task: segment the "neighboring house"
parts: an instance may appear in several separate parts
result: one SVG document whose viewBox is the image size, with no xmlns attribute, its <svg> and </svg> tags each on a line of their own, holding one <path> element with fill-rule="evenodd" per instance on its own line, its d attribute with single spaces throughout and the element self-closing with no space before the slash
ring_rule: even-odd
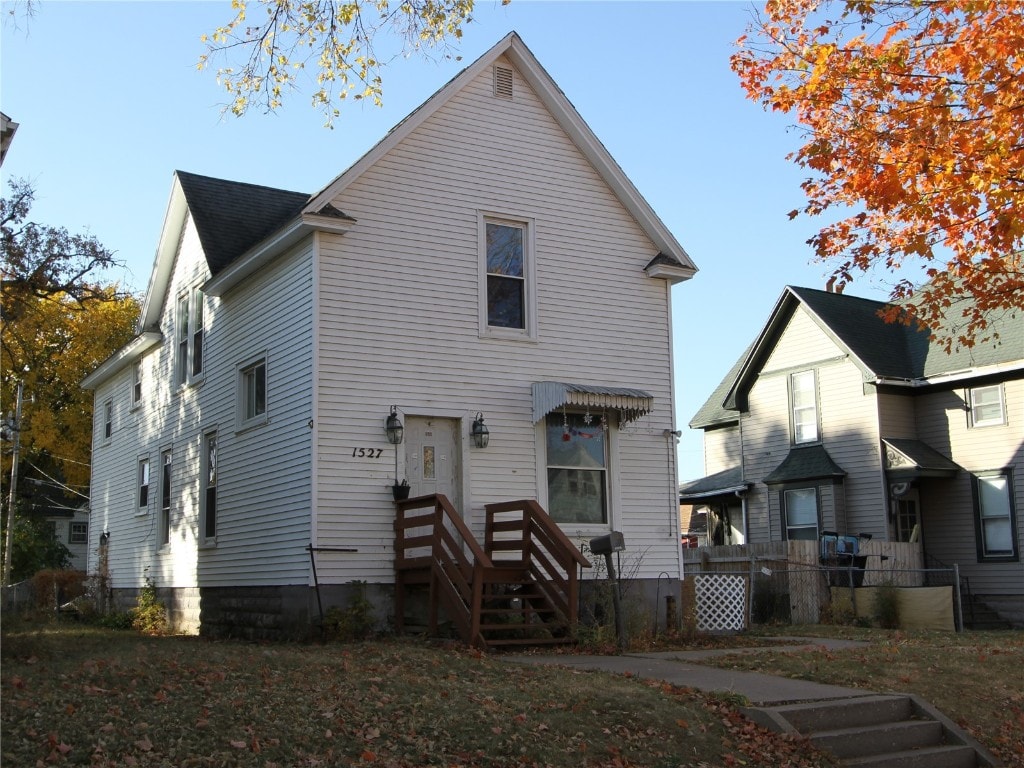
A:
<svg viewBox="0 0 1024 768">
<path fill-rule="evenodd" d="M 1 166 L 17 131 L 19 124 L 12 121 L 7 115 L 0 112 L 0 164 Z"/>
<path fill-rule="evenodd" d="M 35 513 L 43 516 L 47 524 L 51 529 L 55 539 L 66 547 L 71 555 L 70 568 L 83 571 L 87 570 L 88 564 L 88 539 L 89 517 L 88 509 L 83 507 L 78 509 L 43 509 Z"/>
<path fill-rule="evenodd" d="M 350 168 L 313 196 L 177 172 L 136 338 L 85 379 L 95 396 L 90 567 L 105 559 L 115 593 L 128 597 L 149 577 L 169 603 L 180 626 L 212 633 L 265 624 L 302 628 L 317 611 L 316 578 L 325 604 L 343 604 L 347 584 L 367 582 L 385 620 L 394 573 L 395 509 L 391 487 L 398 477 L 409 480 L 412 496 L 442 492 L 481 538 L 486 503 L 520 499 L 538 500 L 575 544 L 618 529 L 653 599 L 659 574 L 682 572 L 676 502 L 670 288 L 697 271 L 688 257 L 517 35 L 511 34 L 436 93 Z M 392 414 L 405 430 L 401 444 L 388 443 L 384 424 Z M 489 445 L 479 448 L 470 436 L 477 421 L 489 428 Z"/>
<path fill-rule="evenodd" d="M 994 319 L 992 329 L 1000 338 L 949 355 L 916 328 L 886 323 L 877 315 L 884 303 L 830 292 L 787 286 L 762 330 L 689 424 L 704 431 L 705 477 L 680 486 L 680 503 L 702 506 L 712 543 L 731 544 L 819 538 L 825 530 L 847 535 L 866 533 L 882 541 L 921 542 L 928 564 L 957 564 L 975 594 L 1016 622 L 1024 622 L 1024 529 L 1019 518 L 1024 506 L 1024 316 L 1019 310 Z"/>
</svg>

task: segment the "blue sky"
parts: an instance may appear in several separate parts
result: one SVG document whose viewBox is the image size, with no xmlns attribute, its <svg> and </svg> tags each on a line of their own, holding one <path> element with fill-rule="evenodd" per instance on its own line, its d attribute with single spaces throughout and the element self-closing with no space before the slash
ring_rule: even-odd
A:
<svg viewBox="0 0 1024 768">
<path fill-rule="evenodd" d="M 480 0 L 459 50 L 463 60 L 398 59 L 385 70 L 384 108 L 347 104 L 334 130 L 324 129 L 322 118 L 299 93 L 278 114 L 221 115 L 225 95 L 210 72 L 196 72 L 195 62 L 204 49 L 199 36 L 232 18 L 230 2 L 43 2 L 35 18 L 15 26 L 5 17 L 12 4 L 5 0 L 0 61 L 0 108 L 21 126 L 2 168 L 5 195 L 7 178 L 28 177 L 36 183 L 35 221 L 91 232 L 129 265 L 121 279 L 139 291 L 145 290 L 175 169 L 304 192 L 320 190 L 452 76 L 507 33 L 517 31 L 701 269 L 694 279 L 673 288 L 677 413 L 681 480 L 702 475 L 701 435 L 685 425 L 760 328 L 785 284 L 824 287 L 828 266 L 814 263 L 806 239 L 816 230 L 815 222 L 786 215 L 804 201 L 799 185 L 805 174 L 784 157 L 800 143 L 790 117 L 766 113 L 746 98 L 728 64 L 734 41 L 743 31 L 754 6 L 744 2 L 513 2 L 507 6 Z M 847 291 L 872 298 L 885 298 L 886 286 L 864 279 Z"/>
</svg>

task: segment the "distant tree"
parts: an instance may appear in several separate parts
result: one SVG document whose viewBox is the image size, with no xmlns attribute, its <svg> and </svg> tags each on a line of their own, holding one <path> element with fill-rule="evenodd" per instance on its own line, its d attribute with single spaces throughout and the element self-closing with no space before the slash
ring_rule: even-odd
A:
<svg viewBox="0 0 1024 768">
<path fill-rule="evenodd" d="M 232 99 L 228 107 L 235 115 L 244 115 L 251 107 L 272 112 L 282 105 L 286 93 L 297 88 L 300 76 L 308 68 L 313 72 L 307 76 L 314 83 L 311 104 L 325 115 L 328 126 L 340 115 L 339 102 L 349 99 L 367 99 L 379 106 L 382 102 L 382 70 L 393 54 L 378 55 L 378 38 L 390 38 L 380 49 L 393 49 L 392 38 L 401 41 L 399 54 L 426 53 L 434 48 L 449 56 L 450 42 L 461 40 L 463 24 L 470 22 L 475 0 L 232 0 L 235 18 L 202 38 L 208 49 L 199 59 L 198 69 L 205 69 L 213 58 L 225 57 L 229 62 L 217 70 L 217 77 Z"/>
<path fill-rule="evenodd" d="M 52 528 L 42 519 L 27 517 L 21 517 L 15 521 L 12 549 L 13 553 L 11 578 L 13 583 L 28 579 L 41 570 L 48 569 L 65 569 L 71 566 L 72 559 L 71 554 L 67 547 L 55 538 Z"/>
<path fill-rule="evenodd" d="M 112 254 L 93 237 L 27 221 L 34 192 L 28 184 L 18 181 L 11 183 L 11 197 L 0 200 L 0 238 L 2 289 L 0 308 L 0 394 L 5 410 L 13 410 L 17 380 L 23 381 L 25 395 L 20 425 L 19 500 L 26 515 L 34 506 L 81 505 L 87 498 L 92 431 L 92 395 L 79 387 L 83 377 L 133 337 L 139 310 L 137 299 L 102 281 L 104 269 L 117 265 Z M 10 477 L 11 459 L 5 450 L 2 469 L 5 482 Z M 38 543 L 38 532 L 28 527 L 25 540 Z M 4 493 L 3 526 L 8 522 L 7 497 Z M 18 556 L 18 544 L 12 551 Z"/>
<path fill-rule="evenodd" d="M 768 0 L 763 15 L 756 15 L 731 62 L 750 98 L 771 109 L 795 114 L 807 141 L 790 158 L 815 173 L 802 184 L 808 202 L 789 216 L 836 214 L 809 242 L 820 259 L 832 264 L 840 288 L 858 272 L 922 265 L 928 278 L 921 286 L 908 276 L 898 280 L 890 298 L 901 303 L 885 313 L 888 321 L 919 322 L 933 329 L 953 319 L 956 329 L 939 335 L 947 350 L 984 341 L 988 319 L 997 313 L 1018 311 L 1024 303 L 1024 44 L 1024 3 L 970 0 Z"/>
</svg>

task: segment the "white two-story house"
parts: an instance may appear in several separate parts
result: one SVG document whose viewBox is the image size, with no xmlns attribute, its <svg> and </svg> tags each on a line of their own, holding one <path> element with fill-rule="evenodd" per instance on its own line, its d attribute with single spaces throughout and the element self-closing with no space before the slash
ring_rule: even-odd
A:
<svg viewBox="0 0 1024 768">
<path fill-rule="evenodd" d="M 636 577 L 653 595 L 659 574 L 680 575 L 673 409 L 671 287 L 696 273 L 691 260 L 517 35 L 510 34 L 421 105 L 355 164 L 313 195 L 177 172 L 136 338 L 86 378 L 95 398 L 89 568 L 106 568 L 115 594 L 128 598 L 149 578 L 158 587 L 178 626 L 207 634 L 301 635 L 320 605 L 344 603 L 347 585 L 365 581 L 386 621 L 394 582 L 395 507 L 391 486 L 404 478 L 414 495 L 443 493 L 477 537 L 483 536 L 484 504 L 516 499 L 536 500 L 574 544 L 620 530 Z M 490 441 L 474 438 L 485 426 Z"/>
</svg>

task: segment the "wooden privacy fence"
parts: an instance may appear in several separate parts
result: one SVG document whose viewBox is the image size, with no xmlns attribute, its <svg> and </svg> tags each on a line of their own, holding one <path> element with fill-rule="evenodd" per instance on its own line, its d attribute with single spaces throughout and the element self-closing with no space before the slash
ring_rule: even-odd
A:
<svg viewBox="0 0 1024 768">
<path fill-rule="evenodd" d="M 754 623 L 786 617 L 794 624 L 819 622 L 822 607 L 829 604 L 833 586 L 875 586 L 883 584 L 911 587 L 924 585 L 926 576 L 920 544 L 870 540 L 862 543 L 859 553 L 863 569 L 854 567 L 852 562 L 821 561 L 819 541 L 788 541 L 683 549 L 684 577 L 706 574 L 735 574 L 746 576 L 749 620 Z"/>
</svg>

